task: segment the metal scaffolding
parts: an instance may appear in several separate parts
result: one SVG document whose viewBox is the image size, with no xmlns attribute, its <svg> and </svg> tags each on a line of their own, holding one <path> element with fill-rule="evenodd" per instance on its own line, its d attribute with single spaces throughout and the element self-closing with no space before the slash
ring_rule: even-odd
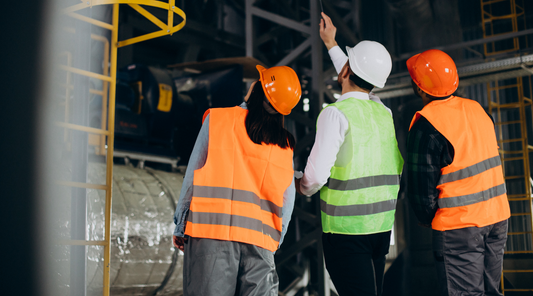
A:
<svg viewBox="0 0 533 296">
<path fill-rule="evenodd" d="M 276 32 L 292 30 L 300 34 L 300 44 L 294 44 L 284 57 L 271 66 L 287 65 L 295 69 L 304 85 L 306 80 L 310 78 L 310 90 L 304 90 L 303 98 L 310 104 L 310 112 L 306 113 L 293 112 L 288 118 L 293 121 L 306 127 L 310 132 L 298 140 L 294 154 L 296 158 L 312 144 L 314 139 L 315 120 L 324 104 L 324 95 L 322 45 L 319 35 L 320 5 L 317 0 L 310 0 L 294 1 L 294 7 L 298 7 L 295 12 L 289 4 L 279 5 L 282 9 L 276 14 L 258 6 L 265 1 L 245 0 L 245 17 L 246 55 L 268 63 L 268 52 L 261 49 L 261 45 L 276 36 Z M 294 295 L 302 290 L 309 294 L 309 288 L 314 285 L 319 295 L 330 295 L 332 285 L 326 272 L 322 253 L 320 211 L 318 204 L 318 194 L 310 198 L 298 197 L 294 208 L 292 224 L 296 225 L 297 240 L 287 248 L 283 248 L 276 253 L 276 261 L 278 269 L 285 268 L 291 271 L 295 278 L 286 288 L 280 289 L 280 295 Z M 274 29 L 268 32 L 261 31 L 260 21 L 267 21 L 279 25 Z M 308 8 L 307 13 L 299 13 L 302 7 Z M 316 274 L 317 278 L 313 280 L 311 274 Z M 293 17 L 282 16 L 282 12 Z M 287 241 L 284 245 L 290 245 Z"/>
<path fill-rule="evenodd" d="M 76 157 L 81 158 L 81 164 L 73 169 L 73 176 L 71 181 L 56 181 L 59 185 L 73 188 L 72 203 L 72 239 L 58 242 L 59 245 L 71 245 L 71 267 L 75 260 L 80 264 L 75 266 L 77 270 L 82 270 L 79 274 L 71 275 L 71 295 L 85 295 L 85 270 L 84 258 L 87 246 L 104 246 L 103 295 L 108 296 L 110 292 L 111 216 L 113 174 L 113 165 L 116 79 L 117 69 L 117 52 L 118 48 L 166 35 L 170 35 L 182 29 L 186 22 L 186 15 L 182 10 L 175 6 L 175 0 L 170 0 L 166 2 L 150 0 L 88 0 L 66 8 L 62 13 L 78 21 L 90 32 L 90 25 L 111 31 L 111 41 L 103 36 L 91 34 L 91 39 L 104 43 L 103 73 L 97 73 L 90 71 L 87 66 L 76 62 L 76 56 L 69 52 L 65 52 L 66 62 L 58 67 L 66 72 L 65 96 L 65 112 L 64 121 L 56 122 L 57 126 L 65 128 L 64 139 L 67 150 L 73 151 L 73 164 Z M 85 195 L 87 189 L 105 190 L 105 227 L 103 240 L 87 240 L 85 233 L 86 221 Z M 101 128 L 87 127 L 87 122 L 81 121 L 70 115 L 71 111 L 71 98 L 74 92 L 83 94 L 86 89 L 88 93 L 102 96 L 102 113 Z M 159 31 L 120 41 L 118 39 L 119 17 L 119 4 L 127 4 L 158 27 Z M 106 184 L 92 184 L 87 182 L 87 145 L 95 147 L 95 155 L 106 155 Z M 109 23 L 89 17 L 85 12 L 98 5 L 112 5 L 112 22 Z M 102 81 L 102 89 L 89 89 L 88 83 L 72 84 L 73 75 Z M 164 9 L 168 11 L 168 18 L 166 23 L 160 20 L 142 6 Z M 90 42 L 80 32 L 76 32 L 76 28 L 65 28 L 67 32 L 74 33 L 81 42 Z M 74 132 L 83 133 L 81 137 L 87 140 L 79 142 L 70 134 Z M 182 18 L 181 22 L 174 26 L 174 17 L 175 13 Z M 82 114 L 88 111 L 83 109 L 83 104 L 77 110 Z"/>
<path fill-rule="evenodd" d="M 515 77 L 493 81 L 486 84 L 489 104 L 489 112 L 494 118 L 496 131 L 511 211 L 508 236 L 505 252 L 505 261 L 512 258 L 508 255 L 519 254 L 533 254 L 533 213 L 532 182 L 530 168 L 530 154 L 533 150 L 533 146 L 528 143 L 528 131 L 532 128 L 531 115 L 527 116 L 527 109 L 532 110 L 531 76 L 526 77 Z M 515 0 L 481 0 L 481 9 L 484 38 L 492 38 L 498 35 L 514 33 L 525 29 L 523 1 Z M 521 47 L 521 41 L 518 36 L 510 39 L 485 43 L 484 48 L 485 57 L 491 57 L 499 54 L 519 51 Z M 501 281 L 503 293 L 531 292 L 533 289 L 518 287 L 506 288 L 506 276 L 510 280 L 518 275 L 529 273 L 533 273 L 531 269 L 520 269 L 513 264 L 506 268 L 505 262 Z M 530 69 L 522 65 L 523 70 Z M 525 96 L 525 92 L 529 93 L 529 98 Z M 527 42 L 527 37 L 522 42 Z"/>
</svg>

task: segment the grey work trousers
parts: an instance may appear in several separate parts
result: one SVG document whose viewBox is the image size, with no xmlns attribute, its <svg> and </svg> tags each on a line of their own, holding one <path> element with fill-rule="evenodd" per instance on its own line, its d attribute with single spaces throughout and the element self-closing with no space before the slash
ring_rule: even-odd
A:
<svg viewBox="0 0 533 296">
<path fill-rule="evenodd" d="M 274 260 L 274 253 L 265 249 L 252 245 L 244 243 L 189 237 L 184 246 L 184 257 L 183 278 L 184 296 L 230 296 L 239 295 L 262 296 L 266 295 L 273 296 L 278 296 L 279 283 Z"/>
<path fill-rule="evenodd" d="M 503 295 L 499 291 L 504 251 L 507 236 L 508 222 L 506 220 L 483 227 L 471 227 L 453 230 L 439 231 L 433 230 L 433 247 L 441 296 L 460 296 L 464 295 L 475 296 L 484 296 Z"/>
</svg>

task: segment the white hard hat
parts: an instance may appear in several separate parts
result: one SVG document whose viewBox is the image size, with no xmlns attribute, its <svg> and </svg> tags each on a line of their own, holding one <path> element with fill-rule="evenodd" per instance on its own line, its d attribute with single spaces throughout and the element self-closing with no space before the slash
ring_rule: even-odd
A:
<svg viewBox="0 0 533 296">
<path fill-rule="evenodd" d="M 383 88 L 392 68 L 392 62 L 390 54 L 382 44 L 374 41 L 362 41 L 352 48 L 346 47 L 348 55 L 350 68 L 354 73 L 356 75 L 365 81 L 379 88 Z"/>
</svg>

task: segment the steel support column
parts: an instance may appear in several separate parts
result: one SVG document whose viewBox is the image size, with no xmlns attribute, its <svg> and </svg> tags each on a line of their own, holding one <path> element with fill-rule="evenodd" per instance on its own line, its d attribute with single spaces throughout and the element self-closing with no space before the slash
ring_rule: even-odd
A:
<svg viewBox="0 0 533 296">
<path fill-rule="evenodd" d="M 319 35 L 320 7 L 318 0 L 301 0 L 280 6 L 276 6 L 275 11 L 286 14 L 284 16 L 265 10 L 270 7 L 253 0 L 245 0 L 245 17 L 246 55 L 261 59 L 267 56 L 272 56 L 272 52 L 261 52 L 259 45 L 263 46 L 268 42 L 280 42 L 285 35 L 277 34 L 281 32 L 293 34 L 296 44 L 291 48 L 280 48 L 279 51 L 285 56 L 275 56 L 276 66 L 289 65 L 295 70 L 301 79 L 310 79 L 310 86 L 301 98 L 309 98 L 310 109 L 307 113 L 295 109 L 288 118 L 311 131 L 311 134 L 300 135 L 297 146 L 294 152 L 295 157 L 306 152 L 306 148 L 313 144 L 314 136 L 314 128 L 317 117 L 324 103 L 323 57 L 322 52 L 323 45 Z M 319 199 L 317 195 L 310 199 L 297 196 L 297 205 L 293 213 L 294 218 L 292 223 L 296 228 L 296 242 L 289 246 L 284 243 L 284 248 L 277 253 L 276 259 L 278 268 L 288 263 L 292 265 L 296 262 L 306 265 L 310 262 L 316 262 L 316 266 L 310 266 L 318 277 L 310 284 L 310 277 L 305 275 L 310 269 L 302 268 L 288 268 L 294 271 L 302 270 L 303 274 L 299 274 L 293 283 L 279 292 L 284 295 L 295 295 L 303 292 L 308 293 L 310 289 L 318 290 L 319 295 L 330 295 L 330 281 L 325 268 L 321 240 Z M 261 31 L 256 24 L 265 20 L 271 22 L 274 27 L 269 31 Z M 302 19 L 295 18 L 290 20 L 287 16 L 300 16 L 300 12 L 304 15 Z M 314 248 L 313 252 L 301 252 L 307 248 Z M 294 12 L 293 5 L 299 9 Z M 254 5 L 259 5 L 266 8 L 261 8 Z M 308 258 L 303 257 L 307 254 Z M 306 9 L 309 4 L 309 10 Z M 302 39 L 299 34 L 303 35 Z"/>
</svg>

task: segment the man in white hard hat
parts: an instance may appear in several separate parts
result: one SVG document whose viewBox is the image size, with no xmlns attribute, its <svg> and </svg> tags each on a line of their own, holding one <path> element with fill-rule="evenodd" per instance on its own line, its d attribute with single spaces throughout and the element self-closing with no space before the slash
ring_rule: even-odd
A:
<svg viewBox="0 0 533 296">
<path fill-rule="evenodd" d="M 392 115 L 376 96 L 368 96 L 374 87 L 383 87 L 390 73 L 392 66 L 391 58 L 384 46 L 377 42 L 369 41 L 362 41 L 352 48 L 347 47 L 348 58 L 337 45 L 335 38 L 336 29 L 328 16 L 323 13 L 319 31 L 338 73 L 338 81 L 342 88 L 342 95 L 335 103 L 327 106 L 318 117 L 316 138 L 302 179 L 296 181 L 296 186 L 300 193 L 309 196 L 320 190 L 322 224 L 323 232 L 322 240 L 326 267 L 340 296 L 367 295 L 381 295 L 385 261 L 385 256 L 388 252 L 403 161 L 397 145 Z"/>
</svg>

